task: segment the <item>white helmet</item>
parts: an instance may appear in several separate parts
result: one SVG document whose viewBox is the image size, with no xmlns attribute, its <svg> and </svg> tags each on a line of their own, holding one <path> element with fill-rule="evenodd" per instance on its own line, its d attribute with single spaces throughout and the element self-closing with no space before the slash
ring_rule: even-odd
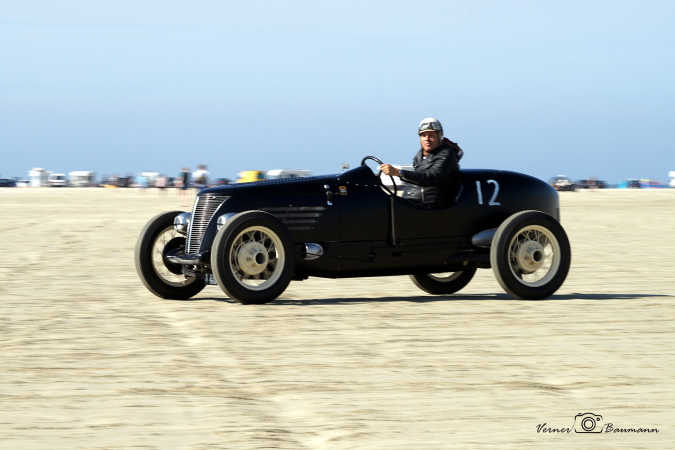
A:
<svg viewBox="0 0 675 450">
<path fill-rule="evenodd" d="M 443 128 L 439 120 L 433 117 L 427 117 L 420 122 L 418 126 L 418 135 L 420 135 L 426 131 L 434 131 L 438 132 L 440 139 L 443 135 Z"/>
</svg>

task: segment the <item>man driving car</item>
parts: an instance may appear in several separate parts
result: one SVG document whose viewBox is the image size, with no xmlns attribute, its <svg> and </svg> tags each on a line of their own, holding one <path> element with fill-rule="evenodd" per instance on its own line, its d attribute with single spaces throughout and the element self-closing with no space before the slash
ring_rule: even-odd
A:
<svg viewBox="0 0 675 450">
<path fill-rule="evenodd" d="M 443 137 L 443 129 L 439 120 L 432 117 L 422 119 L 418 127 L 418 132 L 421 147 L 413 159 L 413 170 L 401 170 L 394 167 L 390 164 L 382 164 L 379 169 L 386 175 L 397 176 L 406 182 L 419 186 L 417 199 L 424 207 L 435 208 L 443 208 L 449 206 L 457 194 L 460 184 L 459 161 L 463 155 L 462 149 L 455 143 Z"/>
</svg>

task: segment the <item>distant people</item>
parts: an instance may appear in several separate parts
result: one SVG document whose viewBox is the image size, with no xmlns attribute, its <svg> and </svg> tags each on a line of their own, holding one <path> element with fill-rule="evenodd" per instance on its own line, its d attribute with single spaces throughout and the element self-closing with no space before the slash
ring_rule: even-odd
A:
<svg viewBox="0 0 675 450">
<path fill-rule="evenodd" d="M 167 186 L 168 179 L 165 175 L 161 174 L 156 178 L 155 183 L 155 187 L 156 187 L 161 191 L 159 192 L 163 192 Z"/>
<path fill-rule="evenodd" d="M 187 190 L 189 186 L 190 178 L 190 169 L 186 167 L 185 167 L 181 169 L 181 170 L 179 178 L 181 185 L 181 190 Z"/>
<path fill-rule="evenodd" d="M 208 186 L 208 179 L 210 174 L 207 169 L 207 166 L 202 164 L 198 166 L 198 169 L 192 174 L 193 176 L 194 183 L 197 188 L 203 188 Z"/>
<path fill-rule="evenodd" d="M 179 177 L 175 180 L 179 188 L 178 192 L 181 199 L 182 204 L 186 198 L 186 193 L 190 186 L 190 169 L 187 167 L 183 167 L 180 171 Z"/>
</svg>

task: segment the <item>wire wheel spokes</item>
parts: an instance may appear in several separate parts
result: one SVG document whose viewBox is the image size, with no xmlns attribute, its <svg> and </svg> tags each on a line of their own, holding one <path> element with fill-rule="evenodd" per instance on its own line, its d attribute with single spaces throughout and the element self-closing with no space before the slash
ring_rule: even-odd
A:
<svg viewBox="0 0 675 450">
<path fill-rule="evenodd" d="M 176 232 L 173 226 L 169 226 L 160 232 L 154 242 L 151 249 L 151 261 L 153 270 L 162 281 L 172 286 L 178 287 L 185 286 L 194 281 L 194 277 L 187 277 L 181 273 L 176 273 L 167 267 L 164 255 L 165 250 L 168 245 L 177 238 L 185 240 L 185 237 Z"/>
<path fill-rule="evenodd" d="M 559 243 L 553 233 L 543 226 L 531 225 L 523 228 L 516 233 L 512 239 L 508 249 L 508 260 L 511 271 L 516 278 L 525 285 L 532 287 L 539 287 L 551 281 L 557 272 L 561 261 L 561 252 Z"/>
<path fill-rule="evenodd" d="M 281 276 L 286 255 L 280 238 L 272 229 L 262 226 L 253 226 L 242 230 L 232 242 L 229 255 L 230 268 L 237 282 L 245 288 L 253 290 L 263 290 L 273 285 Z"/>
</svg>

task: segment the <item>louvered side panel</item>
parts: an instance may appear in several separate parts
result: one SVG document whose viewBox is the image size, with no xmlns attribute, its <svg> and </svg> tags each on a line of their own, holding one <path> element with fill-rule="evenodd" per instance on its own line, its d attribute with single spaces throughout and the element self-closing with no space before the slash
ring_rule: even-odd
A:
<svg viewBox="0 0 675 450">
<path fill-rule="evenodd" d="M 326 208 L 324 207 L 271 207 L 261 208 L 277 217 L 292 231 L 307 231 L 314 230 Z"/>
</svg>

